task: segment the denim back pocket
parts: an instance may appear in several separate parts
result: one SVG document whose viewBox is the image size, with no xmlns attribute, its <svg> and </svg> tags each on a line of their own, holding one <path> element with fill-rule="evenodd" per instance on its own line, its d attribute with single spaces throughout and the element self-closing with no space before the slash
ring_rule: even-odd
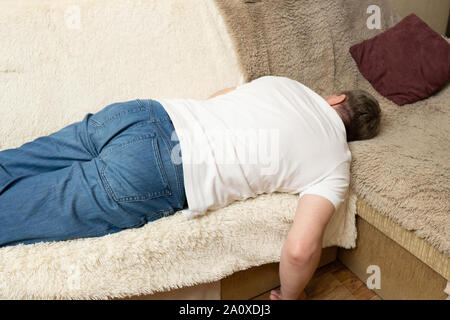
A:
<svg viewBox="0 0 450 320">
<path fill-rule="evenodd" d="M 129 202 L 142 201 L 169 195 L 171 195 L 171 190 L 168 181 L 167 174 L 165 170 L 157 135 L 153 132 L 142 135 L 125 134 L 115 139 L 108 147 L 104 149 L 100 155 L 102 166 L 100 173 L 105 187 L 111 198 L 118 202 Z"/>
</svg>

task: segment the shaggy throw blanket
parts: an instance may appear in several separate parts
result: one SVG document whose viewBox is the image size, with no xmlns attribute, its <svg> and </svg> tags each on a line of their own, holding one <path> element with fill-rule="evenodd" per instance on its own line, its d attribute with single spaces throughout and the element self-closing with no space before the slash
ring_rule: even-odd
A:
<svg viewBox="0 0 450 320">
<path fill-rule="evenodd" d="M 88 112 L 95 112 L 112 102 L 138 98 L 181 97 L 204 98 L 218 90 L 240 84 L 245 80 L 230 38 L 215 3 L 209 0 L 81 0 L 47 0 L 31 1 L 0 2 L 0 149 L 16 147 L 39 136 L 48 134 L 82 118 Z M 240 202 L 193 220 L 187 220 L 179 213 L 144 226 L 104 237 L 0 248 L 0 298 L 92 298 L 125 297 L 156 292 L 218 280 L 236 271 L 279 260 L 282 245 L 293 219 L 298 200 L 296 195 L 272 194 Z M 353 195 L 334 216 L 326 231 L 323 247 L 336 245 L 348 248 L 355 246 L 356 232 L 354 216 L 356 199 Z"/>
<path fill-rule="evenodd" d="M 342 88 L 370 86 L 361 78 L 348 54 L 348 47 L 355 37 L 359 40 L 367 36 L 360 23 L 364 23 L 366 2 L 353 8 L 344 1 L 329 2 L 325 9 L 322 1 L 266 1 L 263 6 L 277 5 L 277 11 L 261 8 L 262 4 L 224 1 L 220 3 L 222 17 L 213 2 L 208 0 L 140 0 L 64 0 L 56 2 L 50 0 L 24 1 L 3 1 L 0 5 L 0 111 L 0 149 L 14 147 L 39 136 L 50 133 L 112 102 L 138 98 L 179 97 L 203 98 L 216 91 L 265 74 L 281 74 L 300 80 L 323 94 Z M 272 194 L 240 202 L 193 220 L 188 220 L 178 213 L 142 227 L 98 238 L 0 248 L 0 298 L 95 298 L 122 297 L 156 292 L 220 279 L 236 271 L 279 260 L 280 250 L 293 219 L 297 202 L 296 195 Z M 354 189 L 369 200 L 374 187 L 363 183 L 371 183 L 382 170 L 393 170 L 395 164 L 382 167 L 382 152 L 389 149 L 380 138 L 367 144 L 352 144 L 355 162 L 353 169 Z M 336 214 L 326 230 L 323 246 L 337 245 L 347 248 L 355 246 L 356 232 L 354 221 L 356 197 L 353 193 Z M 256 60 L 251 68 L 229 20 L 232 14 L 223 8 L 234 6 L 241 23 L 243 41 L 249 38 L 244 18 L 250 16 L 254 24 L 262 23 L 265 27 L 252 35 L 256 40 L 247 43 L 248 54 Z M 398 135 L 395 113 L 398 109 L 382 100 L 383 108 L 387 113 L 382 135 Z M 442 96 L 438 95 L 422 104 L 443 116 L 448 115 L 440 108 Z M 402 130 L 405 136 L 414 125 L 410 124 L 410 109 L 404 109 L 400 124 L 410 126 Z M 265 18 L 272 17 L 272 23 L 284 37 L 269 40 L 270 29 Z M 383 9 L 383 30 L 395 21 L 381 2 Z M 292 46 L 304 53 L 309 53 L 309 63 L 300 64 L 305 58 L 294 53 Z M 411 110 L 418 116 L 429 113 L 418 105 Z M 266 68 L 256 61 L 265 53 L 267 61 Z M 365 160 L 376 147 L 381 156 Z M 406 147 L 398 156 L 409 160 Z M 221 17 L 226 20 L 236 51 Z M 278 50 L 284 50 L 277 61 L 274 55 Z M 430 146 L 432 162 L 437 151 Z M 361 173 L 373 179 L 358 180 Z M 298 38 L 293 42 L 287 35 L 292 33 Z M 332 50 L 321 53 L 321 45 Z M 319 37 L 327 33 L 327 41 Z M 440 94 L 448 97 L 448 89 Z"/>
<path fill-rule="evenodd" d="M 357 88 L 365 89 L 379 99 L 384 114 L 381 133 L 376 139 L 350 143 L 353 158 L 352 171 L 352 190 L 374 208 L 408 230 L 412 230 L 450 258 L 450 90 L 449 86 L 429 99 L 400 108 L 377 93 L 361 75 L 348 50 L 353 45 L 374 36 L 399 21 L 399 17 L 392 9 L 387 0 L 321 0 L 249 1 L 217 0 L 239 54 L 241 67 L 245 72 L 246 79 L 250 80 L 265 75 L 284 75 L 304 83 L 324 95 Z M 371 30 L 366 27 L 367 9 L 371 5 L 378 5 L 381 9 L 381 30 Z"/>
</svg>

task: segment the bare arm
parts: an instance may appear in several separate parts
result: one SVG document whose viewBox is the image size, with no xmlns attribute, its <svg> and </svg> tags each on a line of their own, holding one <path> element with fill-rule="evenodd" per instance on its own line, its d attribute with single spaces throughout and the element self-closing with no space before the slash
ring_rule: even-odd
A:
<svg viewBox="0 0 450 320">
<path fill-rule="evenodd" d="M 217 92 L 211 96 L 210 95 L 209 99 L 213 98 L 217 96 L 226 94 L 236 89 L 236 87 L 231 87 L 233 88 L 229 88 L 221 90 Z"/>
<path fill-rule="evenodd" d="M 304 289 L 312 277 L 318 265 L 321 256 L 323 235 L 326 227 L 335 210 L 334 205 L 328 200 L 320 196 L 306 194 L 299 201 L 293 224 L 289 231 L 281 252 L 280 273 L 281 291 L 272 291 L 271 299 L 297 299 L 304 295 Z"/>
</svg>

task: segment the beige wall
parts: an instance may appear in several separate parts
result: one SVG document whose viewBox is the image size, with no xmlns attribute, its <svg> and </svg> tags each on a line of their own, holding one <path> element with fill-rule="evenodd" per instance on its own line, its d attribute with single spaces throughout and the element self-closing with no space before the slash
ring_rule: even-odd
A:
<svg viewBox="0 0 450 320">
<path fill-rule="evenodd" d="M 399 14 L 403 17 L 409 15 L 410 13 L 414 13 L 424 20 L 428 25 L 441 34 L 445 34 L 450 10 L 450 0 L 390 0 L 393 6 Z"/>
</svg>

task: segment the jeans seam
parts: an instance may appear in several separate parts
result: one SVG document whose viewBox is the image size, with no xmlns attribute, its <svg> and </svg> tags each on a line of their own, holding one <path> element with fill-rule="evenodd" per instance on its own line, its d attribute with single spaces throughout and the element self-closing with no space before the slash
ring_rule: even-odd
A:
<svg viewBox="0 0 450 320">
<path fill-rule="evenodd" d="M 83 140 L 84 137 L 84 140 L 87 145 L 88 146 L 84 146 L 84 147 L 89 154 L 91 158 L 91 160 L 97 157 L 98 155 L 98 151 L 95 145 L 94 141 L 92 141 L 89 128 L 92 127 L 90 126 L 91 116 L 93 114 L 90 114 L 85 117 L 85 120 L 83 124 L 84 126 L 82 130 L 83 138 L 80 139 L 84 145 Z M 95 124 L 92 124 L 92 126 L 94 130 L 94 135 L 96 129 Z M 81 128 L 81 123 L 80 126 Z"/>
<path fill-rule="evenodd" d="M 125 115 L 132 113 L 135 113 L 149 110 L 144 106 L 139 106 L 139 107 L 124 111 L 119 112 L 110 117 L 106 119 L 101 123 L 94 119 L 88 119 L 92 122 L 95 122 L 94 128 L 98 130 L 104 128 L 106 124 L 116 119 L 120 118 Z"/>
<path fill-rule="evenodd" d="M 161 151 L 158 144 L 157 139 L 157 137 L 154 137 L 152 141 L 153 145 L 154 153 L 154 155 L 158 164 L 158 167 L 161 175 L 165 184 L 165 188 L 166 188 L 170 191 L 171 191 L 170 187 L 169 182 L 165 168 L 161 158 Z"/>
<path fill-rule="evenodd" d="M 175 165 L 171 159 L 170 162 L 174 170 L 175 178 L 177 186 L 178 194 L 183 197 L 182 192 L 181 183 L 178 175 L 178 171 L 176 166 Z M 171 152 L 172 148 L 173 147 L 171 143 L 168 143 L 166 138 L 165 134 L 162 129 L 158 123 L 155 123 L 156 126 L 161 136 L 163 141 L 166 145 L 168 147 L 169 153 Z M 181 208 L 182 208 L 184 204 L 180 203 L 180 199 L 177 199 L 178 206 Z"/>
<path fill-rule="evenodd" d="M 155 122 L 156 115 L 155 114 L 153 100 L 148 100 L 149 106 L 150 120 L 151 122 Z"/>
<path fill-rule="evenodd" d="M 148 111 L 149 108 L 142 103 L 139 99 L 135 99 L 139 106 L 133 108 L 129 110 L 124 110 L 116 113 L 106 119 L 102 122 L 96 120 L 91 116 L 95 116 L 97 113 L 94 114 L 90 113 L 89 115 L 88 122 L 92 124 L 95 130 L 102 129 L 109 122 L 130 113 L 135 113 L 143 111 Z M 99 110 L 102 111 L 104 110 Z"/>
<path fill-rule="evenodd" d="M 88 120 L 88 122 L 92 123 L 95 129 L 96 129 L 102 126 L 103 125 L 99 122 L 91 118 L 93 117 L 90 117 L 94 114 L 90 114 L 90 116 Z"/>
<path fill-rule="evenodd" d="M 125 147 L 143 140 L 146 140 L 150 138 L 155 138 L 157 134 L 151 133 L 148 134 L 142 135 L 137 136 L 137 137 L 126 142 L 120 144 L 113 147 L 107 148 L 106 149 L 100 156 L 102 159 L 106 158 L 109 154 L 116 150 L 116 149 Z"/>
<path fill-rule="evenodd" d="M 106 166 L 106 165 L 101 158 L 100 160 L 102 161 L 102 167 L 100 172 L 102 179 L 103 180 L 106 187 L 107 191 L 115 202 L 118 202 L 117 197 L 111 187 L 104 173 Z"/>
<path fill-rule="evenodd" d="M 136 102 L 142 107 L 146 108 L 146 107 L 142 102 L 140 99 L 136 99 Z"/>
<path fill-rule="evenodd" d="M 155 102 L 159 104 L 160 103 L 154 100 L 149 100 L 150 106 L 150 121 L 153 123 L 160 123 L 164 122 L 171 121 L 170 117 L 168 116 L 167 118 L 157 119 L 156 114 L 154 108 L 155 110 L 155 106 L 154 104 Z M 164 112 L 165 110 L 163 106 Z M 161 103 L 160 105 L 162 106 Z"/>
<path fill-rule="evenodd" d="M 154 212 L 153 213 L 151 216 L 156 218 L 157 219 L 158 219 L 170 216 L 174 214 L 175 212 L 175 210 L 173 208 L 169 207 L 166 209 L 161 209 Z M 163 213 L 168 212 L 168 214 L 167 215 Z"/>
</svg>

